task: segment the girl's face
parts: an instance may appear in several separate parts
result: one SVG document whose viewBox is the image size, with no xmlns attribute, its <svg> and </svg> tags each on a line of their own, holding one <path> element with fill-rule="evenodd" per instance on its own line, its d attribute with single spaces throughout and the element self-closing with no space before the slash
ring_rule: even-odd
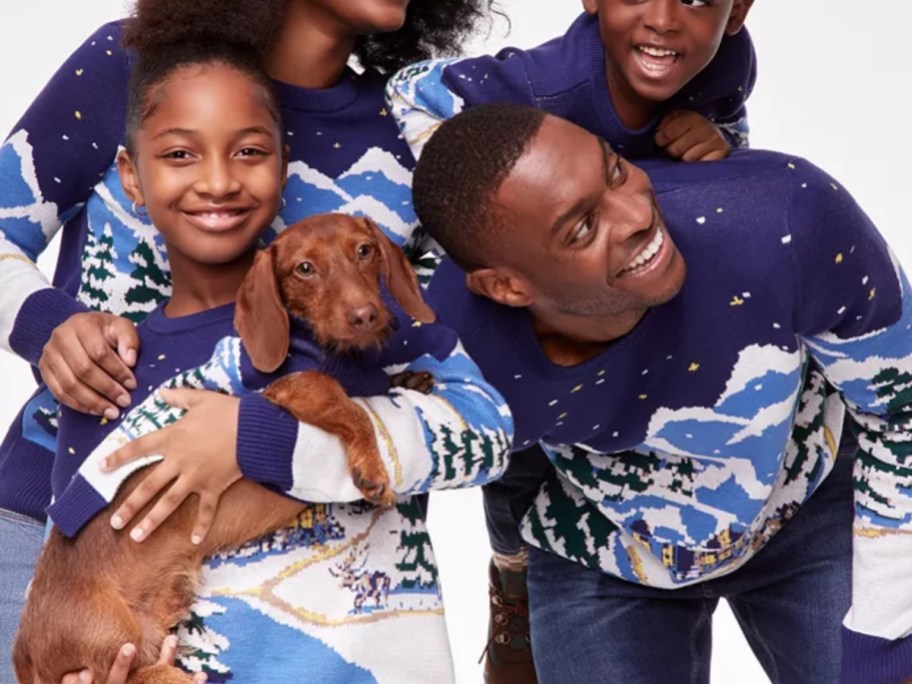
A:
<svg viewBox="0 0 912 684">
<path fill-rule="evenodd" d="M 129 197 L 147 210 L 152 222 L 165 238 L 170 259 L 213 265 L 229 263 L 249 253 L 277 213 L 286 176 L 286 162 L 278 124 L 271 114 L 263 88 L 246 74 L 225 64 L 196 65 L 176 70 L 150 94 L 153 109 L 136 132 L 132 158 L 123 151 L 118 159 L 120 178 Z"/>
<path fill-rule="evenodd" d="M 409 0 L 291 0 L 306 5 L 315 18 L 319 17 L 352 36 L 369 34 L 394 32 L 404 26 Z"/>
</svg>

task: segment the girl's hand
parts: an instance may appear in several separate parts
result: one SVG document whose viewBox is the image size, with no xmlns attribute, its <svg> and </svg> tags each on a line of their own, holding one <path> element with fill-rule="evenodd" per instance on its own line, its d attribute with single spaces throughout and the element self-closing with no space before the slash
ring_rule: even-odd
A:
<svg viewBox="0 0 912 684">
<path fill-rule="evenodd" d="M 43 350 L 38 366 L 44 380 L 52 394 L 63 404 L 77 411 L 114 420 L 119 416 L 119 409 L 130 405 L 129 391 L 136 388 L 135 378 L 130 368 L 135 365 L 139 343 L 139 337 L 132 322 L 124 318 L 100 312 L 75 314 L 55 328 Z"/>
<path fill-rule="evenodd" d="M 123 645 L 118 653 L 106 679 L 107 684 L 126 684 L 130 669 L 136 650 L 134 645 L 129 643 Z M 163 665 L 173 666 L 175 661 L 178 643 L 177 638 L 172 635 L 165 638 L 158 664 Z M 65 675 L 60 684 L 93 684 L 94 680 L 93 673 L 87 669 L 77 673 L 72 673 Z M 205 673 L 198 673 L 192 677 L 195 684 L 204 684 L 207 680 Z"/>
<path fill-rule="evenodd" d="M 655 138 L 656 144 L 663 148 L 668 156 L 685 161 L 713 161 L 726 158 L 730 154 L 731 148 L 721 132 L 707 119 L 694 111 L 684 110 L 675 110 L 668 113 L 660 123 Z"/>
<path fill-rule="evenodd" d="M 239 398 L 204 390 L 176 389 L 160 391 L 162 399 L 170 405 L 188 411 L 180 420 L 162 429 L 134 440 L 111 454 L 102 463 L 102 470 L 109 471 L 146 455 L 163 455 L 164 460 L 145 476 L 112 517 L 111 526 L 121 530 L 141 510 L 161 492 L 161 497 L 138 525 L 129 534 L 136 541 L 142 541 L 176 510 L 188 495 L 195 493 L 200 497 L 196 524 L 192 534 L 193 543 L 200 544 L 211 526 L 221 494 L 232 484 L 242 477 L 236 458 Z"/>
</svg>

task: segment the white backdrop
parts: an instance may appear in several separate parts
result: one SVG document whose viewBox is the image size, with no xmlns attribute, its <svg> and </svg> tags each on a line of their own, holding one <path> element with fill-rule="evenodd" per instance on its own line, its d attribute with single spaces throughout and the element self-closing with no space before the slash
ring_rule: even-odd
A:
<svg viewBox="0 0 912 684">
<path fill-rule="evenodd" d="M 757 0 L 748 22 L 759 56 L 759 80 L 749 104 L 753 146 L 780 150 L 805 156 L 834 175 L 870 214 L 908 269 L 912 267 L 912 238 L 904 210 L 910 175 L 904 164 L 912 158 L 912 139 L 905 124 L 910 85 L 904 30 L 912 17 L 912 4 L 899 0 L 860 3 L 847 0 Z M 128 4 L 123 0 L 30 0 L 24 3 L 5 2 L 0 19 L 0 132 L 5 135 L 59 64 L 99 24 L 122 15 Z M 487 543 L 478 491 L 439 493 L 432 498 L 430 527 L 440 565 L 459 684 L 472 684 L 482 681 L 477 661 L 485 640 Z M 579 0 L 499 0 L 512 22 L 495 21 L 489 33 L 472 42 L 472 53 L 489 52 L 507 45 L 530 47 L 562 31 L 582 8 Z M 727 609 L 721 606 L 716 618 L 713 681 L 719 683 L 760 684 L 766 680 Z M 0 425 L 5 429 L 34 384 L 24 362 L 0 353 Z M 53 247 L 40 261 L 49 274 L 55 259 Z"/>
</svg>

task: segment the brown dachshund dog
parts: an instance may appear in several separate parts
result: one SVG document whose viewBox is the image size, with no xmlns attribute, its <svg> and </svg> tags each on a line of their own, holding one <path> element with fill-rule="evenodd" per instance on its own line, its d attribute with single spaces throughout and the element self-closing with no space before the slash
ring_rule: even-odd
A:
<svg viewBox="0 0 912 684">
<path fill-rule="evenodd" d="M 201 546 L 189 541 L 196 516 L 197 497 L 190 497 L 147 539 L 140 544 L 110 526 L 107 515 L 96 516 L 73 540 L 54 529 L 39 559 L 13 650 L 14 664 L 19 684 L 59 684 L 64 674 L 89 667 L 102 684 L 121 644 L 132 641 L 137 647 L 130 684 L 175 684 L 193 681 L 178 668 L 155 664 L 166 632 L 185 617 L 193 600 L 204 556 L 271 532 L 290 522 L 302 509 L 301 503 L 274 493 L 243 478 L 223 493 L 213 525 Z M 409 315 L 422 322 L 433 322 L 434 314 L 422 299 L 416 277 L 403 253 L 369 220 L 334 214 L 310 217 L 288 229 L 260 253 L 238 292 L 235 325 L 255 367 L 270 373 L 280 366 L 289 352 L 289 312 L 309 322 L 320 345 L 339 350 L 362 349 L 383 344 L 393 321 L 381 298 L 381 281 Z M 335 380 L 319 372 L 303 372 L 280 378 L 265 389 L 265 396 L 302 420 L 338 436 L 348 451 L 350 472 L 367 499 L 386 506 L 396 501 L 376 445 L 373 426 L 365 411 L 350 399 Z M 431 376 L 404 374 L 394 383 L 428 392 Z M 111 505 L 116 509 L 147 471 L 130 476 Z"/>
</svg>

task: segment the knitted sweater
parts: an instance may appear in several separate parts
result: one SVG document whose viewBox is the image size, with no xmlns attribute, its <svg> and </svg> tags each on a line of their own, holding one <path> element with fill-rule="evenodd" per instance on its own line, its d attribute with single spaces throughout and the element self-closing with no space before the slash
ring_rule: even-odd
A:
<svg viewBox="0 0 912 684">
<path fill-rule="evenodd" d="M 502 307 L 467 292 L 460 270 L 448 261 L 433 279 L 429 294 L 490 382 L 504 394 L 514 414 L 517 448 L 541 440 L 555 467 L 522 523 L 523 538 L 539 548 L 630 581 L 669 589 L 717 577 L 743 566 L 798 511 L 832 469 L 846 406 L 857 433 L 853 605 L 845 620 L 844 683 L 897 684 L 912 675 L 912 592 L 902 559 L 912 557 L 912 471 L 907 458 L 912 400 L 908 387 L 912 372 L 912 297 L 906 277 L 868 218 L 838 183 L 808 162 L 773 153 L 743 150 L 722 162 L 690 165 L 651 159 L 641 166 L 650 173 L 665 220 L 689 271 L 681 292 L 668 303 L 652 308 L 634 329 L 591 360 L 572 367 L 558 367 L 543 356 L 525 310 Z"/>
<path fill-rule="evenodd" d="M 756 62 L 752 42 L 746 29 L 724 38 L 712 62 L 661 108 L 654 119 L 641 129 L 631 130 L 621 123 L 608 90 L 604 52 L 596 17 L 583 13 L 569 28 L 565 34 L 532 49 L 505 48 L 496 55 L 462 59 L 429 60 L 406 67 L 390 78 L 386 93 L 391 109 L 415 156 L 419 156 L 425 142 L 440 123 L 470 106 L 503 101 L 532 105 L 567 119 L 604 138 L 626 158 L 661 155 L 653 139 L 661 115 L 672 109 L 688 109 L 696 111 L 715 123 L 734 147 L 746 146 L 748 133 L 745 102 L 753 88 L 756 77 Z"/>
<path fill-rule="evenodd" d="M 233 329 L 233 304 L 188 316 L 168 319 L 159 307 L 139 327 L 142 345 L 137 367 L 136 406 L 119 421 L 109 422 L 63 408 L 61 416 L 51 519 L 69 536 L 109 503 L 125 477 L 154 458 L 102 475 L 98 461 L 119 445 L 179 419 L 183 412 L 163 404 L 155 393 L 158 387 L 195 387 L 241 395 L 256 393 L 280 375 L 315 369 L 335 377 L 370 415 L 394 491 L 401 495 L 399 505 L 386 511 L 362 502 L 348 475 L 345 455 L 337 440 L 313 455 L 311 472 L 324 483 L 331 478 L 348 503 L 310 503 L 291 526 L 209 559 L 204 567 L 203 584 L 190 618 L 181 626 L 182 664 L 191 671 L 206 670 L 210 682 L 260 682 L 271 681 L 424 683 L 452 681 L 452 673 L 436 566 L 417 494 L 433 488 L 479 485 L 501 474 L 509 448 L 511 421 L 502 398 L 483 379 L 450 330 L 438 325 L 415 325 L 396 308 L 399 327 L 382 352 L 336 355 L 318 348 L 304 322 L 293 321 L 289 358 L 272 374 L 256 371 Z M 429 396 L 402 389 L 390 390 L 386 369 L 397 372 L 405 359 L 435 375 L 436 386 Z"/>
<path fill-rule="evenodd" d="M 170 293 L 169 265 L 161 238 L 145 217 L 134 214 L 120 184 L 114 160 L 124 138 L 125 103 L 131 56 L 120 47 L 121 25 L 117 22 L 100 27 L 60 68 L 14 128 L 0 151 L 0 346 L 36 364 L 52 330 L 74 313 L 97 309 L 139 321 Z M 360 75 L 347 70 L 338 85 L 324 90 L 309 90 L 275 82 L 290 152 L 286 204 L 266 239 L 309 214 L 332 211 L 371 216 L 396 243 L 410 249 L 419 236 L 413 235 L 417 222 L 411 204 L 410 187 L 413 159 L 388 112 L 383 97 L 384 77 L 370 70 Z M 0 507 L 39 518 L 50 499 L 50 476 L 55 445 L 57 403 L 42 386 L 15 420 L 0 449 Z M 269 429 L 270 407 L 254 398 L 242 406 L 239 457 L 245 464 L 272 440 L 288 438 Z M 60 255 L 51 286 L 33 263 L 51 240 L 62 229 Z"/>
</svg>

